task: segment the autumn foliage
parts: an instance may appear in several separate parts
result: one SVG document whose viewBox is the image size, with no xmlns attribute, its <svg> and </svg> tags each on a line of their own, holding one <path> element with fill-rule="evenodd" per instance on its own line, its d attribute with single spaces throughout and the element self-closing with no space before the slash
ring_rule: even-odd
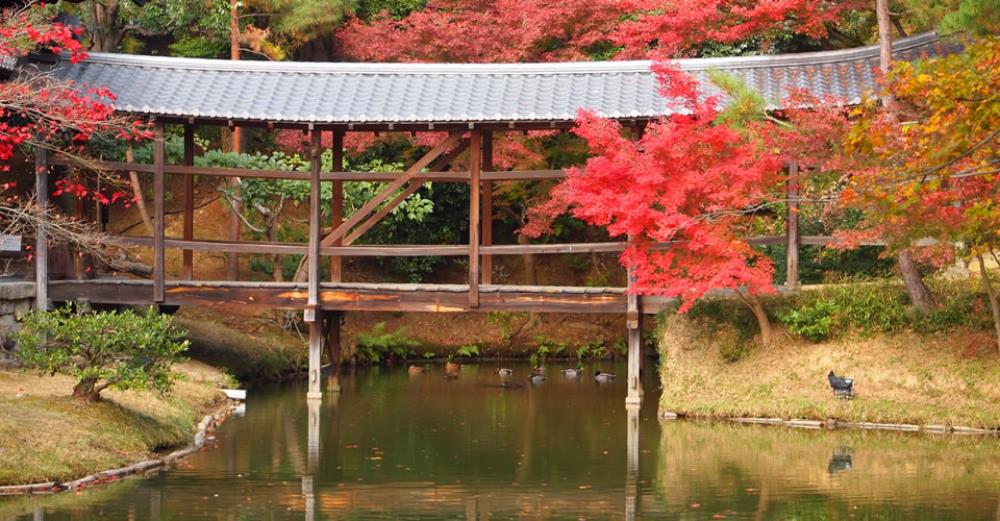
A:
<svg viewBox="0 0 1000 521">
<path fill-rule="evenodd" d="M 534 236 L 544 231 L 551 219 L 568 209 L 573 216 L 593 225 L 605 227 L 611 236 L 629 239 L 621 260 L 636 277 L 631 289 L 635 293 L 673 296 L 682 299 L 681 312 L 688 310 L 695 300 L 714 290 L 731 289 L 756 312 L 764 313 L 756 296 L 773 292 L 771 261 L 751 247 L 745 240 L 751 208 L 769 198 L 769 190 L 781 179 L 782 157 L 765 149 L 749 133 L 718 122 L 720 98 L 699 99 L 696 80 L 672 66 L 658 65 L 657 70 L 662 86 L 662 94 L 676 103 L 680 114 L 650 123 L 639 140 L 631 139 L 617 123 L 583 111 L 574 131 L 586 140 L 593 154 L 583 167 L 568 169 L 566 180 L 554 189 L 552 201 L 537 209 L 532 223 L 522 232 Z M 769 331 L 765 316 L 760 317 L 765 342 Z"/>
</svg>

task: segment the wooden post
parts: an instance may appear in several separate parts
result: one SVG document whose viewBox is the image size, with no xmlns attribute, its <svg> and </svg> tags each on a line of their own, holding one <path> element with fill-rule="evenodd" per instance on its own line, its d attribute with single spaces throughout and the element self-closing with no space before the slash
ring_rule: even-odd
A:
<svg viewBox="0 0 1000 521">
<path fill-rule="evenodd" d="M 798 289 L 800 285 L 799 264 L 800 242 L 799 223 L 800 219 L 799 212 L 800 207 L 799 196 L 799 182 L 798 165 L 795 161 L 788 165 L 788 179 L 786 189 L 787 196 L 786 239 L 786 288 L 791 289 Z"/>
<path fill-rule="evenodd" d="M 493 181 L 482 181 L 482 245 L 487 246 L 493 245 Z M 483 131 L 482 171 L 493 171 L 493 135 L 491 131 Z M 486 285 L 492 285 L 493 259 L 491 255 L 482 255 L 481 273 L 482 283 Z"/>
<path fill-rule="evenodd" d="M 312 130 L 309 154 L 311 164 L 310 173 L 310 192 L 308 274 L 308 292 L 307 303 L 304 319 L 309 324 L 308 383 L 307 400 L 322 398 L 320 383 L 321 371 L 321 359 L 323 344 L 323 327 L 319 293 L 320 285 L 320 274 L 321 210 L 321 182 L 320 178 L 321 164 L 320 148 L 321 144 L 321 130 Z"/>
<path fill-rule="evenodd" d="M 193 240 L 194 192 L 194 175 L 183 175 L 184 204 L 183 211 L 183 240 Z M 194 127 L 190 124 L 184 124 L 184 151 L 183 164 L 187 166 L 193 166 L 195 153 L 194 134 Z M 193 280 L 193 250 L 185 249 L 183 253 L 183 278 L 187 280 Z"/>
<path fill-rule="evenodd" d="M 165 216 L 164 205 L 165 191 L 164 176 L 165 158 L 164 125 L 160 120 L 154 123 L 154 177 L 153 181 L 154 201 L 154 226 L 153 249 L 153 302 L 163 302 L 165 298 Z"/>
<path fill-rule="evenodd" d="M 627 389 L 626 406 L 641 404 L 643 392 L 640 377 L 640 360 L 642 353 L 641 311 L 639 307 L 639 297 L 631 291 L 635 282 L 635 276 L 630 272 L 628 278 L 627 311 Z"/>
<path fill-rule="evenodd" d="M 469 223 L 469 308 L 479 308 L 479 278 L 480 274 L 479 257 L 480 235 L 480 199 L 482 154 L 482 133 L 478 131 L 472 131 L 470 139 L 470 200 Z"/>
<path fill-rule="evenodd" d="M 343 223 L 344 202 L 343 181 L 335 179 L 332 183 L 332 200 L 331 204 L 332 224 L 331 229 L 335 229 Z M 344 172 L 344 142 L 345 132 L 341 130 L 334 130 L 332 144 L 332 172 Z M 342 256 L 331 256 L 330 263 L 330 282 L 341 282 L 343 279 Z M 343 238 L 339 238 L 334 242 L 334 246 L 340 246 L 343 242 Z"/>
<path fill-rule="evenodd" d="M 326 347 L 328 360 L 331 365 L 331 372 L 328 381 L 327 389 L 331 392 L 338 393 L 341 391 L 339 380 L 341 369 L 341 321 L 343 316 L 343 312 L 324 312 L 326 320 Z"/>
<path fill-rule="evenodd" d="M 40 146 L 36 146 L 35 185 L 37 206 L 36 211 L 37 219 L 35 249 L 34 253 L 35 261 L 36 289 L 36 309 L 45 310 L 49 309 L 48 294 L 48 249 L 46 223 L 49 191 L 48 184 L 49 171 L 48 158 L 48 150 Z"/>
</svg>

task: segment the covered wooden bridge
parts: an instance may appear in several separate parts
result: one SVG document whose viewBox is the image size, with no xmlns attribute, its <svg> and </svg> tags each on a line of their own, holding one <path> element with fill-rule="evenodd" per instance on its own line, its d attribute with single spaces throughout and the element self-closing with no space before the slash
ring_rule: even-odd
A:
<svg viewBox="0 0 1000 521">
<path fill-rule="evenodd" d="M 606 252 L 622 251 L 625 243 L 498 245 L 493 243 L 493 193 L 497 182 L 562 178 L 561 170 L 505 171 L 493 167 L 493 136 L 499 133 L 546 129 L 565 131 L 572 127 L 578 109 L 586 107 L 639 133 L 648 121 L 670 113 L 668 102 L 659 96 L 649 61 L 530 64 L 382 64 L 241 62 L 105 54 L 95 54 L 82 63 L 58 65 L 56 76 L 93 86 L 105 86 L 117 95 L 116 109 L 152 120 L 156 136 L 152 163 L 95 162 L 101 170 L 152 173 L 154 233 L 151 237 L 117 237 L 123 242 L 153 248 L 152 279 L 49 279 L 44 228 L 40 230 L 36 258 L 38 302 L 85 300 L 102 304 L 179 305 L 237 302 L 250 307 L 302 309 L 309 326 L 309 397 L 320 397 L 320 359 L 325 344 L 336 366 L 339 359 L 339 314 L 349 311 L 513 311 L 627 314 L 629 366 L 628 402 L 639 401 L 640 316 L 660 311 L 667 303 L 663 298 L 628 295 L 626 288 L 514 286 L 494 284 L 493 257 L 507 255 Z M 200 240 L 194 238 L 194 176 L 295 179 L 311 182 L 309 243 Z M 791 89 L 805 88 L 816 94 L 854 101 L 875 88 L 876 47 L 781 56 L 681 60 L 680 66 L 703 80 L 712 68 L 740 76 L 770 100 L 782 100 Z M 375 246 L 353 244 L 425 182 L 466 183 L 470 187 L 468 244 Z M 198 126 L 298 129 L 311 135 L 309 173 L 195 166 L 194 133 Z M 455 256 L 468 258 L 468 284 L 387 284 L 343 282 L 342 258 L 378 256 Z M 427 153 L 399 173 L 344 172 L 344 137 L 351 132 L 430 132 L 444 136 Z M 301 254 L 308 257 L 307 283 L 276 283 L 198 279 L 192 252 L 201 250 L 230 253 Z M 167 175 L 183 177 L 183 234 L 168 238 L 164 224 L 165 179 Z M 798 285 L 798 246 L 823 243 L 827 238 L 798 236 L 797 213 L 791 212 L 786 236 L 758 238 L 759 243 L 788 243 L 789 287 Z M 356 213 L 344 215 L 343 182 L 380 181 L 385 187 Z M 930 33 L 896 42 L 897 58 L 905 60 L 936 52 L 941 42 Z M 68 158 L 50 157 L 40 150 L 35 161 L 38 198 L 46 204 L 48 172 L 54 166 L 75 166 Z M 163 137 L 167 125 L 183 126 L 184 154 L 181 164 L 168 164 Z M 333 184 L 332 231 L 323 234 L 320 184 Z M 166 278 L 165 250 L 183 250 L 183 273 L 179 279 Z M 332 134 L 333 169 L 323 172 L 321 158 L 323 133 Z M 468 154 L 467 171 L 447 169 L 460 154 Z M 330 262 L 330 280 L 321 280 L 321 262 Z"/>
</svg>

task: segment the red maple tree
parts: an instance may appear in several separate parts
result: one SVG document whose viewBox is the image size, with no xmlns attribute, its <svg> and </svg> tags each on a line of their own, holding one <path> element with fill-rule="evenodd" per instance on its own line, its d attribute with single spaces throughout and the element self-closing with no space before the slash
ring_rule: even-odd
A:
<svg viewBox="0 0 1000 521">
<path fill-rule="evenodd" d="M 94 136 L 101 134 L 124 140 L 150 139 L 151 134 L 142 122 L 115 114 L 113 94 L 105 88 L 80 85 L 60 80 L 40 68 L 14 66 L 32 53 L 55 53 L 68 52 L 71 62 L 77 62 L 87 57 L 76 37 L 80 31 L 55 22 L 43 6 L 34 5 L 18 10 L 5 10 L 0 17 L 0 59 L 8 66 L 6 79 L 0 82 L 0 171 L 9 172 L 18 149 L 41 148 L 68 155 L 79 155 Z M 13 181 L 1 184 L 0 221 L 8 233 L 20 233 L 33 227 L 35 214 L 30 207 L 32 203 L 12 194 Z M 55 195 L 67 193 L 80 197 L 89 197 L 104 203 L 129 197 L 123 192 L 100 193 L 87 188 L 84 184 L 67 178 L 57 180 Z M 67 242 L 91 242 L 84 245 L 96 248 L 101 244 L 99 238 L 87 235 L 80 227 L 68 221 L 53 221 L 50 227 L 53 238 Z"/>
<path fill-rule="evenodd" d="M 611 236 L 628 238 L 628 244 L 620 260 L 636 277 L 630 292 L 678 297 L 682 300 L 681 313 L 689 309 L 695 300 L 714 290 L 730 289 L 752 310 L 759 323 L 763 342 L 770 342 L 770 323 L 757 296 L 772 292 L 773 263 L 743 240 L 754 207 L 769 199 L 769 191 L 781 178 L 783 159 L 751 136 L 756 135 L 719 122 L 718 98 L 699 99 L 696 80 L 670 65 L 656 66 L 665 97 L 677 101 L 681 113 L 649 124 L 639 141 L 624 136 L 620 124 L 582 111 L 575 132 L 587 141 L 593 155 L 582 168 L 569 168 L 566 179 L 554 190 L 552 200 L 535 210 L 532 222 L 521 231 L 534 237 L 545 231 L 552 219 L 567 210 L 575 217 L 593 225 L 605 227 Z"/>
</svg>

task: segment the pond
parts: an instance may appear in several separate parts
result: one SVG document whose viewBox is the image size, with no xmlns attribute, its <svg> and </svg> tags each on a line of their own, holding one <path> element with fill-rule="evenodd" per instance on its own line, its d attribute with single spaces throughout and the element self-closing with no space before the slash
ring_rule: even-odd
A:
<svg viewBox="0 0 1000 521">
<path fill-rule="evenodd" d="M 0 501 L 0 520 L 324 520 L 328 519 L 585 520 L 601 519 L 986 520 L 1000 520 L 1000 440 L 987 438 L 848 431 L 811 431 L 778 427 L 656 420 L 655 371 L 645 371 L 647 395 L 641 411 L 625 410 L 624 364 L 592 364 L 581 379 L 566 379 L 559 373 L 560 365 L 549 365 L 547 380 L 539 386 L 527 383 L 527 365 L 511 364 L 518 387 L 500 388 L 495 364 L 465 365 L 456 380 L 445 380 L 441 366 L 430 366 L 426 374 L 410 375 L 406 368 L 365 370 L 343 375 L 340 397 L 328 394 L 310 411 L 302 383 L 252 390 L 243 417 L 231 417 L 216 433 L 215 446 L 191 457 L 178 467 L 149 478 L 132 478 L 77 494 Z M 618 372 L 617 382 L 598 385 L 592 378 L 594 370 Z"/>
</svg>

